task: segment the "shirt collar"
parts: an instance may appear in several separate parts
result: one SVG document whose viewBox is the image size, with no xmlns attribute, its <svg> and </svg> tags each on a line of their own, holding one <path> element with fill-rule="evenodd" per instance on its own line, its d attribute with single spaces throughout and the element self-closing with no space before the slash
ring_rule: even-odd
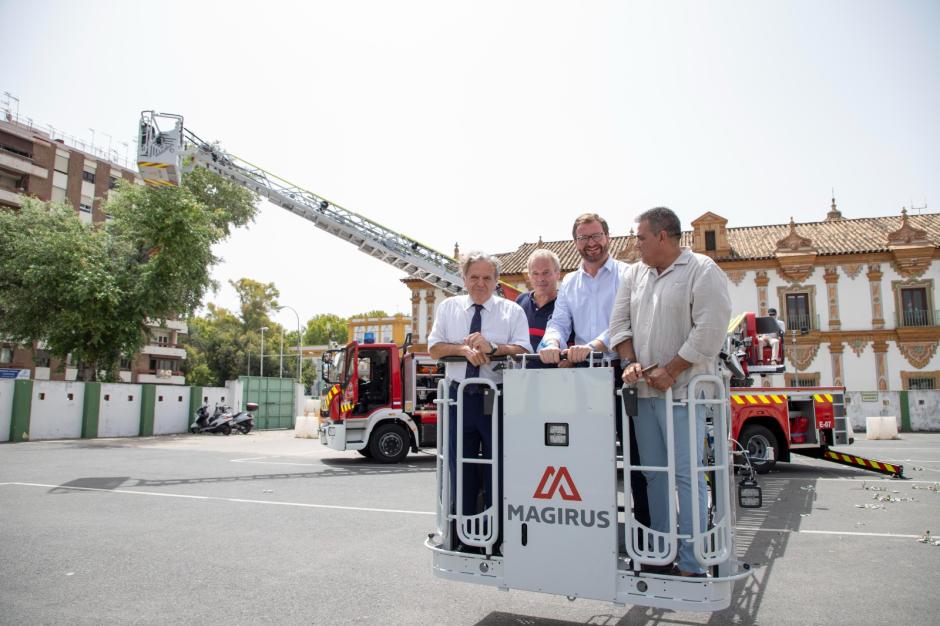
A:
<svg viewBox="0 0 940 626">
<path fill-rule="evenodd" d="M 612 254 L 608 253 L 608 258 L 604 265 L 599 269 L 597 274 L 600 275 L 603 271 L 614 272 L 615 268 L 614 266 L 617 262 L 614 258 Z M 588 276 L 591 276 L 586 271 L 583 264 L 583 260 L 579 267 L 579 271 L 583 273 Z"/>
<path fill-rule="evenodd" d="M 491 311 L 495 303 L 495 295 L 491 295 L 489 299 L 482 305 L 484 310 Z M 466 303 L 465 309 L 469 311 L 473 309 L 475 303 L 469 294 L 465 297 L 467 298 Z"/>
<path fill-rule="evenodd" d="M 671 272 L 676 266 L 689 264 L 692 259 L 692 253 L 690 248 L 682 248 L 679 256 L 674 260 L 672 264 L 665 269 L 662 273 L 658 274 L 658 276 L 663 276 Z M 648 266 L 651 271 L 656 269 Z"/>
</svg>

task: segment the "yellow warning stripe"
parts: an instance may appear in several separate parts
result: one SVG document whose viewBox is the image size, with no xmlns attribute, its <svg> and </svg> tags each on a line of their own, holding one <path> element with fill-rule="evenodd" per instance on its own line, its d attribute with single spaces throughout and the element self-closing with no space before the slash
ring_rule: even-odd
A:
<svg viewBox="0 0 940 626">
<path fill-rule="evenodd" d="M 832 451 L 826 451 L 826 457 L 862 467 L 870 467 L 877 470 L 885 470 L 892 473 L 898 473 L 897 467 L 888 463 L 879 463 L 879 462 Z"/>
<path fill-rule="evenodd" d="M 331 387 L 327 394 L 327 402 L 330 402 L 340 391 L 339 385 L 335 385 Z"/>
<path fill-rule="evenodd" d="M 814 394 L 813 396 L 816 402 L 823 403 L 833 403 L 833 396 L 830 394 Z"/>
<path fill-rule="evenodd" d="M 351 411 L 352 407 L 353 407 L 352 403 L 345 402 L 341 404 L 341 412 L 345 413 Z"/>
<path fill-rule="evenodd" d="M 160 179 L 149 178 L 145 178 L 144 181 L 148 185 L 156 187 L 173 187 L 177 185 L 169 181 L 164 180 Z"/>
<path fill-rule="evenodd" d="M 138 161 L 138 167 L 162 168 L 166 168 L 170 166 L 170 164 L 166 163 L 150 162 L 146 162 Z"/>
<path fill-rule="evenodd" d="M 774 394 L 737 394 L 732 396 L 733 401 L 739 405 L 752 404 L 750 405 L 761 404 L 781 404 L 785 402 L 787 396 Z"/>
</svg>

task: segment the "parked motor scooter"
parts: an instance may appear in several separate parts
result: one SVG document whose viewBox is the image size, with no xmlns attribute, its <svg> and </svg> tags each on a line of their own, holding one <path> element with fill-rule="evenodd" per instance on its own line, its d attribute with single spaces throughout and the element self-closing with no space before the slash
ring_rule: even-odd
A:
<svg viewBox="0 0 940 626">
<path fill-rule="evenodd" d="M 236 413 L 233 417 L 233 427 L 243 434 L 247 434 L 252 430 L 254 425 L 253 420 L 252 411 L 257 411 L 259 404 L 250 402 L 245 404 L 246 410 Z"/>
<path fill-rule="evenodd" d="M 190 427 L 190 433 L 215 432 L 219 432 L 225 435 L 230 435 L 233 427 L 233 416 L 230 410 L 223 406 L 217 405 L 211 415 L 207 404 L 200 407 L 196 412 L 196 418 Z"/>
</svg>

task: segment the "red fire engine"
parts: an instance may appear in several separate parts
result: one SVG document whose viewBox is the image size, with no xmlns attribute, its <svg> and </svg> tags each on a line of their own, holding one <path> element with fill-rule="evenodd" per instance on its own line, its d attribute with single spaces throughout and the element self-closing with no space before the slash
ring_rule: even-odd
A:
<svg viewBox="0 0 940 626">
<path fill-rule="evenodd" d="M 332 386 L 321 402 L 320 442 L 336 450 L 354 450 L 379 462 L 394 463 L 402 461 L 410 450 L 435 446 L 437 384 L 444 374 L 442 365 L 423 353 L 406 353 L 407 345 L 350 342 L 343 348 L 327 352 L 323 359 L 323 379 Z M 773 318 L 743 312 L 731 322 L 726 348 L 722 356 L 731 371 L 731 433 L 758 472 L 766 473 L 778 462 L 786 462 L 797 454 L 900 477 L 904 467 L 831 450 L 835 447 L 850 445 L 854 439 L 844 406 L 844 387 L 754 387 L 752 374 L 783 373 L 786 366 L 781 348 L 779 363 L 771 363 L 771 348 L 760 341 L 759 335 L 773 332 L 782 334 Z"/>
<path fill-rule="evenodd" d="M 321 402 L 320 442 L 335 450 L 354 450 L 381 463 L 396 463 L 404 459 L 410 449 L 416 451 L 423 446 L 434 447 L 436 443 L 436 399 L 438 382 L 444 375 L 443 366 L 426 354 L 407 352 L 407 340 L 405 345 L 351 342 L 341 349 L 329 351 L 323 355 L 323 379 L 332 386 Z"/>
<path fill-rule="evenodd" d="M 851 445 L 854 439 L 844 404 L 845 390 L 841 387 L 754 387 L 752 374 L 781 374 L 785 369 L 783 343 L 785 337 L 776 319 L 747 312 L 735 317 L 729 325 L 728 342 L 722 356 L 732 373 L 731 387 L 732 436 L 748 454 L 758 473 L 768 472 L 777 461 L 789 461 L 793 453 L 900 477 L 904 467 L 831 450 L 833 446 Z M 770 344 L 762 339 L 766 334 L 780 342 L 778 361 L 773 363 Z"/>
</svg>

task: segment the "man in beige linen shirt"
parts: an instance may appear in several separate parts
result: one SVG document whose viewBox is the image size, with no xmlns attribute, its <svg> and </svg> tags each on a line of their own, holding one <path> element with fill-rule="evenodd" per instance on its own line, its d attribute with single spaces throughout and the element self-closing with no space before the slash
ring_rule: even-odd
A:
<svg viewBox="0 0 940 626">
<path fill-rule="evenodd" d="M 663 467 L 666 463 L 666 419 L 665 390 L 672 387 L 674 400 L 686 398 L 688 383 L 696 374 L 717 372 L 717 355 L 725 339 L 732 310 L 725 273 L 708 257 L 680 247 L 681 225 L 675 213 L 665 207 L 645 211 L 637 220 L 637 247 L 643 262 L 634 263 L 623 276 L 614 305 L 610 326 L 610 341 L 624 362 L 623 382 L 638 385 L 638 418 L 634 421 L 641 465 Z M 673 409 L 677 487 L 679 498 L 679 533 L 691 535 L 693 514 L 699 515 L 701 528 L 705 528 L 706 498 L 704 474 L 698 473 L 699 511 L 691 511 L 691 496 L 688 407 L 676 405 Z M 668 499 L 675 496 L 667 492 L 667 476 L 661 472 L 646 472 L 652 529 L 664 532 L 668 530 Z M 704 576 L 704 569 L 695 559 L 691 542 L 681 539 L 677 564 L 678 574 L 690 576 Z M 704 411 L 699 411 L 695 418 L 699 434 L 695 441 L 697 458 L 701 458 L 704 433 Z M 653 369 L 644 375 L 641 370 L 653 365 Z"/>
</svg>

